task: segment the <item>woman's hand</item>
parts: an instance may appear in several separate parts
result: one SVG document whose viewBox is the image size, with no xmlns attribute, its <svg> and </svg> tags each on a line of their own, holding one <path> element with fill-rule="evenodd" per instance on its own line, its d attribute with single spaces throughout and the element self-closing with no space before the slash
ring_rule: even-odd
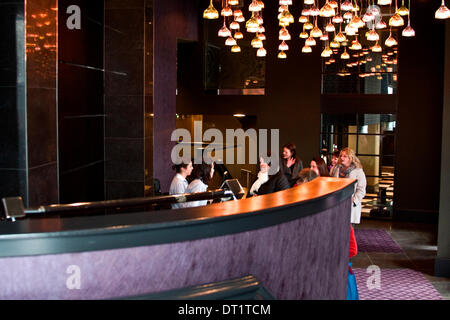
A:
<svg viewBox="0 0 450 320">
<path fill-rule="evenodd" d="M 295 159 L 291 158 L 290 157 L 287 161 L 287 164 L 286 164 L 289 169 L 292 165 L 296 164 L 295 163 Z"/>
</svg>

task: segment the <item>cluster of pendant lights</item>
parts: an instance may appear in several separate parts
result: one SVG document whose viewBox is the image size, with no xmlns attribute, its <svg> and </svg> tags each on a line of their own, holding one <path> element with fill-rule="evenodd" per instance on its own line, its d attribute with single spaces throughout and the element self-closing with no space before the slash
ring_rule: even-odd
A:
<svg viewBox="0 0 450 320">
<path fill-rule="evenodd" d="M 332 48 L 338 48 L 345 45 L 350 41 L 350 37 L 355 36 L 348 49 L 357 51 L 362 49 L 362 45 L 358 40 L 359 29 L 367 25 L 369 30 L 365 33 L 366 39 L 375 43 L 369 48 L 373 52 L 382 52 L 384 48 L 379 44 L 380 36 L 376 30 L 388 28 L 375 4 L 382 6 L 392 6 L 395 1 L 395 11 L 389 20 L 390 34 L 383 44 L 389 47 L 397 46 L 397 41 L 392 34 L 392 27 L 402 27 L 405 23 L 403 17 L 408 16 L 407 26 L 402 30 L 402 37 L 415 37 L 415 32 L 410 23 L 410 2 L 407 8 L 402 0 L 402 5 L 398 7 L 397 0 L 326 0 L 325 4 L 320 9 L 319 0 L 303 0 L 305 5 L 298 20 L 303 26 L 303 30 L 298 37 L 305 39 L 305 43 L 302 49 L 303 54 L 312 52 L 312 46 L 316 45 L 315 37 L 325 42 L 325 48 L 322 53 L 322 57 L 331 57 L 333 52 Z M 239 0 L 222 0 L 223 7 L 220 14 L 223 18 L 223 25 L 217 36 L 226 38 L 225 45 L 230 46 L 232 52 L 240 52 L 241 48 L 236 42 L 244 37 L 240 29 L 240 23 L 245 22 L 246 32 L 255 34 L 251 42 L 252 47 L 257 49 L 257 56 L 262 57 L 266 56 L 267 52 L 262 42 L 266 39 L 262 13 L 264 6 L 263 0 L 251 0 L 249 7 L 251 17 L 246 21 L 240 9 L 231 9 L 239 4 Z M 293 0 L 279 0 L 279 13 L 278 17 L 280 29 L 279 34 L 280 41 L 278 58 L 283 59 L 287 57 L 286 52 L 289 48 L 287 41 L 292 39 L 287 28 L 290 24 L 295 22 L 294 17 L 289 11 L 289 6 L 293 4 Z M 219 13 L 214 6 L 212 0 L 210 0 L 210 4 L 203 14 L 204 19 L 219 19 Z M 442 4 L 435 14 L 435 19 L 445 19 L 450 18 L 450 11 L 445 5 L 445 0 L 442 0 Z M 351 59 L 346 47 L 340 59 Z M 318 25 L 318 17 L 323 18 L 325 27 L 323 31 Z M 231 21 L 227 27 L 226 17 L 231 17 Z M 364 12 L 363 3 L 368 4 Z M 331 42 L 329 34 L 333 37 Z"/>
</svg>

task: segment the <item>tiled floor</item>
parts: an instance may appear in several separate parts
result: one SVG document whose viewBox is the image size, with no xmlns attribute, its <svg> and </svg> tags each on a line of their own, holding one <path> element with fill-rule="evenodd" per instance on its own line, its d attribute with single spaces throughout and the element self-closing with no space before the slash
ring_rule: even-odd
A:
<svg viewBox="0 0 450 320">
<path fill-rule="evenodd" d="M 404 253 L 389 253 L 359 252 L 357 256 L 351 259 L 354 268 L 366 268 L 371 265 L 376 265 L 382 268 L 406 268 L 419 271 L 429 280 L 444 299 L 450 300 L 450 278 L 434 277 L 434 262 L 437 252 L 437 225 L 412 223 L 397 222 L 378 220 L 362 219 L 361 223 L 355 227 L 360 228 L 382 229 L 386 230 L 397 244 L 403 249 Z"/>
</svg>

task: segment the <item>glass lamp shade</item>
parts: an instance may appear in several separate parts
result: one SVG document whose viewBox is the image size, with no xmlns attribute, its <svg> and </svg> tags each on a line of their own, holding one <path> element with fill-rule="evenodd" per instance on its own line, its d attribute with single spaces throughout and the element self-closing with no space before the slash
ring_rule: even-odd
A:
<svg viewBox="0 0 450 320">
<path fill-rule="evenodd" d="M 265 3 L 264 5 L 263 1 L 259 0 L 256 1 L 257 3 L 261 8 L 262 9 L 266 8 L 265 7 Z"/>
<path fill-rule="evenodd" d="M 338 6 L 339 6 L 337 1 L 333 0 L 329 0 L 328 2 L 330 6 L 334 9 L 338 8 Z"/>
<path fill-rule="evenodd" d="M 234 38 L 237 39 L 243 39 L 243 33 L 238 31 L 236 33 L 235 31 Z"/>
<path fill-rule="evenodd" d="M 301 13 L 302 16 L 306 16 L 306 17 L 311 15 L 311 10 L 309 9 L 303 9 Z"/>
<path fill-rule="evenodd" d="M 350 59 L 350 55 L 347 53 L 346 48 L 343 53 L 342 53 L 340 57 L 345 60 Z"/>
<path fill-rule="evenodd" d="M 258 29 L 258 33 L 264 33 L 265 31 L 265 27 L 261 25 L 260 25 Z"/>
<path fill-rule="evenodd" d="M 257 56 L 260 57 L 265 57 L 267 54 L 267 52 L 265 48 L 263 47 L 262 47 L 258 49 L 257 52 Z"/>
<path fill-rule="evenodd" d="M 304 0 L 304 4 L 309 5 L 311 5 L 315 3 L 315 0 Z"/>
<path fill-rule="evenodd" d="M 345 27 L 345 32 L 347 36 L 352 36 L 356 34 L 357 29 L 353 28 L 350 24 Z"/>
<path fill-rule="evenodd" d="M 231 48 L 231 52 L 236 53 L 241 52 L 241 48 L 237 45 L 236 45 Z"/>
<path fill-rule="evenodd" d="M 281 13 L 280 12 L 278 19 L 279 17 L 280 22 L 281 22 L 286 25 L 289 25 L 290 23 L 294 23 L 294 19 L 293 15 L 288 11 L 290 10 L 286 10 Z"/>
<path fill-rule="evenodd" d="M 321 56 L 324 57 L 330 57 L 332 54 L 333 53 L 331 49 L 328 46 L 322 51 Z"/>
<path fill-rule="evenodd" d="M 242 16 L 243 16 L 243 14 L 242 10 L 238 9 L 237 9 L 235 10 L 234 10 L 233 14 L 235 17 Z"/>
<path fill-rule="evenodd" d="M 450 10 L 446 7 L 445 2 L 446 1 L 442 0 L 442 3 L 438 10 L 435 13 L 435 18 L 438 19 L 446 19 L 450 18 Z"/>
<path fill-rule="evenodd" d="M 220 37 L 230 37 L 231 35 L 231 31 L 227 28 L 225 24 L 224 24 L 222 28 L 220 30 L 219 28 L 218 35 Z"/>
<path fill-rule="evenodd" d="M 381 19 L 376 25 L 376 29 L 383 29 L 387 28 L 387 24 Z"/>
<path fill-rule="evenodd" d="M 286 41 L 282 41 L 282 42 L 279 46 L 278 50 L 282 51 L 286 51 L 289 50 L 289 46 L 284 42 Z"/>
<path fill-rule="evenodd" d="M 301 16 L 300 16 L 298 21 L 301 23 L 307 23 L 305 22 L 309 21 L 308 17 L 303 15 Z"/>
<path fill-rule="evenodd" d="M 321 37 L 323 34 L 321 30 L 321 29 L 316 26 L 311 30 L 310 36 L 311 35 L 313 37 L 318 38 L 316 37 Z"/>
<path fill-rule="evenodd" d="M 310 15 L 313 16 L 318 16 L 320 15 L 320 11 L 319 8 L 315 7 L 317 6 L 312 6 L 310 9 Z"/>
<path fill-rule="evenodd" d="M 305 53 L 310 53 L 312 52 L 312 48 L 309 46 L 305 44 L 306 45 L 302 47 L 302 52 Z"/>
<path fill-rule="evenodd" d="M 288 7 L 284 5 L 281 5 L 278 10 L 279 13 L 281 13 L 286 10 L 288 9 Z"/>
<path fill-rule="evenodd" d="M 284 26 L 279 32 L 279 40 L 291 40 L 291 37 L 288 31 Z"/>
<path fill-rule="evenodd" d="M 386 39 L 385 44 L 386 46 L 390 47 L 394 46 L 398 44 L 396 40 L 392 35 L 391 33 L 390 36 Z"/>
<path fill-rule="evenodd" d="M 261 11 L 262 8 L 261 7 L 256 1 L 252 1 L 249 6 L 249 11 L 252 12 L 257 12 Z"/>
<path fill-rule="evenodd" d="M 239 30 L 240 26 L 238 22 L 236 21 L 234 21 L 230 23 L 230 29 L 235 30 Z"/>
<path fill-rule="evenodd" d="M 357 39 L 352 41 L 352 46 L 351 44 L 350 49 L 355 50 L 360 50 L 362 49 L 362 45 L 359 43 Z"/>
<path fill-rule="evenodd" d="M 338 24 L 343 22 L 343 17 L 341 15 L 337 15 L 332 18 L 332 22 Z"/>
<path fill-rule="evenodd" d="M 340 32 L 336 35 L 335 39 L 339 42 L 343 42 L 347 40 L 345 35 L 341 32 Z"/>
<path fill-rule="evenodd" d="M 257 33 L 259 28 L 260 27 L 249 27 L 248 29 L 247 27 L 247 32 L 250 33 Z"/>
<path fill-rule="evenodd" d="M 353 5 L 351 1 L 347 0 L 345 0 L 345 1 L 341 3 L 341 10 L 344 11 L 351 11 L 353 9 Z"/>
<path fill-rule="evenodd" d="M 389 25 L 395 27 L 399 27 L 404 25 L 404 21 L 402 17 L 397 12 L 390 18 L 389 23 Z"/>
<path fill-rule="evenodd" d="M 218 19 L 219 17 L 219 13 L 215 8 L 213 5 L 212 0 L 210 2 L 210 4 L 207 9 L 204 10 L 203 14 L 203 18 L 206 19 Z"/>
<path fill-rule="evenodd" d="M 343 17 L 343 19 L 348 20 L 352 19 L 353 17 L 353 13 L 350 11 L 349 11 L 345 13 Z"/>
<path fill-rule="evenodd" d="M 251 46 L 254 48 L 259 48 L 263 47 L 263 44 L 262 40 L 257 37 L 255 37 L 251 42 Z"/>
<path fill-rule="evenodd" d="M 266 40 L 266 38 L 265 34 L 261 33 L 259 33 L 258 36 L 258 38 L 262 41 Z"/>
<path fill-rule="evenodd" d="M 382 48 L 378 43 L 377 41 L 376 44 L 371 48 L 372 52 L 382 52 Z"/>
<path fill-rule="evenodd" d="M 351 24 L 355 27 L 359 29 L 360 28 L 364 27 L 365 23 L 364 22 L 360 17 L 356 16 L 354 16 L 351 21 L 350 24 Z"/>
<path fill-rule="evenodd" d="M 366 12 L 363 17 L 362 20 L 365 22 L 373 21 L 375 18 L 375 17 L 372 12 Z"/>
<path fill-rule="evenodd" d="M 323 34 L 320 38 L 320 40 L 325 41 L 329 40 L 328 34 Z"/>
<path fill-rule="evenodd" d="M 309 21 L 304 24 L 304 29 L 306 30 L 310 30 L 314 28 L 314 25 L 310 22 Z"/>
<path fill-rule="evenodd" d="M 405 16 L 409 15 L 409 11 L 407 7 L 406 9 L 406 7 L 402 5 L 398 10 L 397 12 L 402 16 Z"/>
<path fill-rule="evenodd" d="M 337 41 L 334 40 L 330 43 L 330 47 L 333 48 L 338 48 L 340 47 L 340 43 Z"/>
<path fill-rule="evenodd" d="M 292 5 L 292 0 L 279 0 L 279 4 L 282 5 L 287 5 L 285 6 L 289 5 Z"/>
<path fill-rule="evenodd" d="M 236 40 L 232 37 L 231 36 L 227 38 L 225 42 L 225 45 L 228 46 L 233 46 L 237 44 Z"/>
<path fill-rule="evenodd" d="M 259 24 L 256 18 L 252 16 L 246 23 L 246 27 L 247 29 L 250 28 L 259 28 Z"/>
<path fill-rule="evenodd" d="M 308 37 L 310 38 L 306 39 L 305 44 L 308 46 L 315 46 L 316 44 L 316 40 L 312 37 Z"/>
<path fill-rule="evenodd" d="M 331 7 L 331 6 L 328 1 L 327 1 L 324 6 L 320 9 L 320 11 L 319 15 L 322 17 L 331 17 L 335 16 L 335 11 L 333 7 Z"/>
<path fill-rule="evenodd" d="M 240 16 L 235 17 L 235 21 L 239 22 L 240 23 L 245 22 L 245 17 L 242 15 Z"/>
<path fill-rule="evenodd" d="M 283 51 L 281 51 L 278 55 L 277 57 L 280 59 L 286 59 L 287 57 L 286 53 Z"/>
<path fill-rule="evenodd" d="M 373 29 L 371 30 L 367 33 L 367 40 L 372 41 L 378 41 L 379 39 L 379 34 Z"/>
<path fill-rule="evenodd" d="M 407 37 L 413 37 L 415 36 L 415 32 L 413 28 L 409 25 L 411 24 L 409 22 L 408 25 L 402 32 L 402 36 Z"/>
<path fill-rule="evenodd" d="M 325 30 L 328 32 L 333 32 L 335 31 L 335 27 L 331 22 L 327 24 Z"/>
<path fill-rule="evenodd" d="M 239 0 L 228 0 L 228 5 L 238 5 L 239 4 Z"/>
<path fill-rule="evenodd" d="M 221 16 L 232 16 L 233 14 L 233 12 L 231 8 L 229 7 L 224 7 L 221 11 Z"/>
<path fill-rule="evenodd" d="M 392 0 L 378 0 L 378 5 L 390 5 L 392 2 Z"/>
<path fill-rule="evenodd" d="M 300 33 L 299 37 L 305 39 L 307 39 L 309 36 L 310 35 L 306 32 L 304 31 Z"/>
</svg>

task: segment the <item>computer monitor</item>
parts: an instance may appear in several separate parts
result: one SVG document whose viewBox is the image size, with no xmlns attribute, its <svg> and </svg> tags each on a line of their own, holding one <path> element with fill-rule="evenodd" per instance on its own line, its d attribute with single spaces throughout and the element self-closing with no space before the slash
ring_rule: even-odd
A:
<svg viewBox="0 0 450 320">
<path fill-rule="evenodd" d="M 240 199 L 245 195 L 245 191 L 244 190 L 237 179 L 228 179 L 223 182 L 221 186 L 221 189 L 224 189 L 231 190 L 236 199 Z"/>
</svg>

